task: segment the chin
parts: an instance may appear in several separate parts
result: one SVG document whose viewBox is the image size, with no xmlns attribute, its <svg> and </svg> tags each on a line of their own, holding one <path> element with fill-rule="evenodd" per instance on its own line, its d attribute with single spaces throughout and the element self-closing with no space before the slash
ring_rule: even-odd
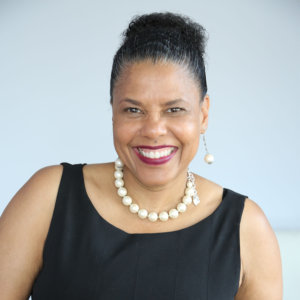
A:
<svg viewBox="0 0 300 300">
<path fill-rule="evenodd" d="M 138 168 L 135 175 L 138 180 L 139 181 L 144 185 L 150 187 L 156 187 L 163 186 L 169 183 L 175 176 L 174 171 L 168 170 L 156 169 L 146 170 L 144 169 L 139 172 Z"/>
</svg>

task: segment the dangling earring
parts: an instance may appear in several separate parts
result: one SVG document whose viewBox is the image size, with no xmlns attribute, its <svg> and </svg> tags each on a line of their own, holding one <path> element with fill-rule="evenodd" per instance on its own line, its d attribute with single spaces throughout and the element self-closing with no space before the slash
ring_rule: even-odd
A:
<svg viewBox="0 0 300 300">
<path fill-rule="evenodd" d="M 207 147 L 206 143 L 205 136 L 203 133 L 203 140 L 206 153 L 205 158 L 204 156 L 204 161 L 209 164 L 212 164 L 214 161 L 214 156 L 212 154 L 208 153 Z"/>
</svg>

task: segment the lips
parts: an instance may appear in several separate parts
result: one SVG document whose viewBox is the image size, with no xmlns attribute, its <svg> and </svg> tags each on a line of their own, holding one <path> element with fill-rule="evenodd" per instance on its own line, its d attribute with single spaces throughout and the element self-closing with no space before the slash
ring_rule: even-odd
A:
<svg viewBox="0 0 300 300">
<path fill-rule="evenodd" d="M 168 145 L 156 146 L 155 147 L 151 146 L 146 146 L 143 145 L 135 147 L 133 149 L 136 154 L 140 159 L 141 160 L 146 163 L 155 165 L 162 164 L 167 162 L 174 156 L 177 151 L 177 147 Z"/>
</svg>

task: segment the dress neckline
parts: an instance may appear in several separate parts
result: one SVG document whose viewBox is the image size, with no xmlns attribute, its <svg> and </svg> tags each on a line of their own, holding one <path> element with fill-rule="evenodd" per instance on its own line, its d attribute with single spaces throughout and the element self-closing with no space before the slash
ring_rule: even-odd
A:
<svg viewBox="0 0 300 300">
<path fill-rule="evenodd" d="M 169 234 L 177 234 L 182 232 L 186 232 L 195 228 L 199 226 L 203 223 L 208 222 L 221 208 L 224 204 L 224 200 L 228 192 L 227 188 L 223 187 L 222 198 L 221 202 L 211 214 L 207 216 L 203 219 L 189 226 L 179 229 L 171 231 L 160 232 L 146 233 L 129 233 L 107 221 L 98 211 L 91 200 L 88 194 L 86 189 L 84 176 L 83 173 L 83 166 L 87 164 L 88 163 L 84 163 L 82 164 L 81 165 L 81 184 L 83 191 L 84 196 L 87 201 L 89 206 L 90 206 L 92 213 L 96 215 L 100 221 L 101 220 L 108 227 L 117 232 L 121 233 L 122 235 L 129 236 L 157 236 Z"/>
</svg>

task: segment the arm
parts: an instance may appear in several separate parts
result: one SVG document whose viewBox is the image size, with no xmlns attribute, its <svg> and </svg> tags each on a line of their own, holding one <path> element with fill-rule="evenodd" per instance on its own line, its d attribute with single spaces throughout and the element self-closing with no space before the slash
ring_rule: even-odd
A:
<svg viewBox="0 0 300 300">
<path fill-rule="evenodd" d="M 253 201 L 249 199 L 246 199 L 240 226 L 240 243 L 241 259 L 243 267 L 243 280 L 238 292 L 234 300 L 282 300 L 282 270 L 279 246 L 275 235 L 266 217 L 260 207 Z"/>
<path fill-rule="evenodd" d="M 54 208 L 63 167 L 60 165 L 43 168 L 36 172 L 20 189 L 12 199 L 4 211 L 0 219 L 0 299 L 13 300 L 28 299 L 34 280 L 42 266 L 42 257 L 44 244 L 49 228 Z"/>
</svg>

